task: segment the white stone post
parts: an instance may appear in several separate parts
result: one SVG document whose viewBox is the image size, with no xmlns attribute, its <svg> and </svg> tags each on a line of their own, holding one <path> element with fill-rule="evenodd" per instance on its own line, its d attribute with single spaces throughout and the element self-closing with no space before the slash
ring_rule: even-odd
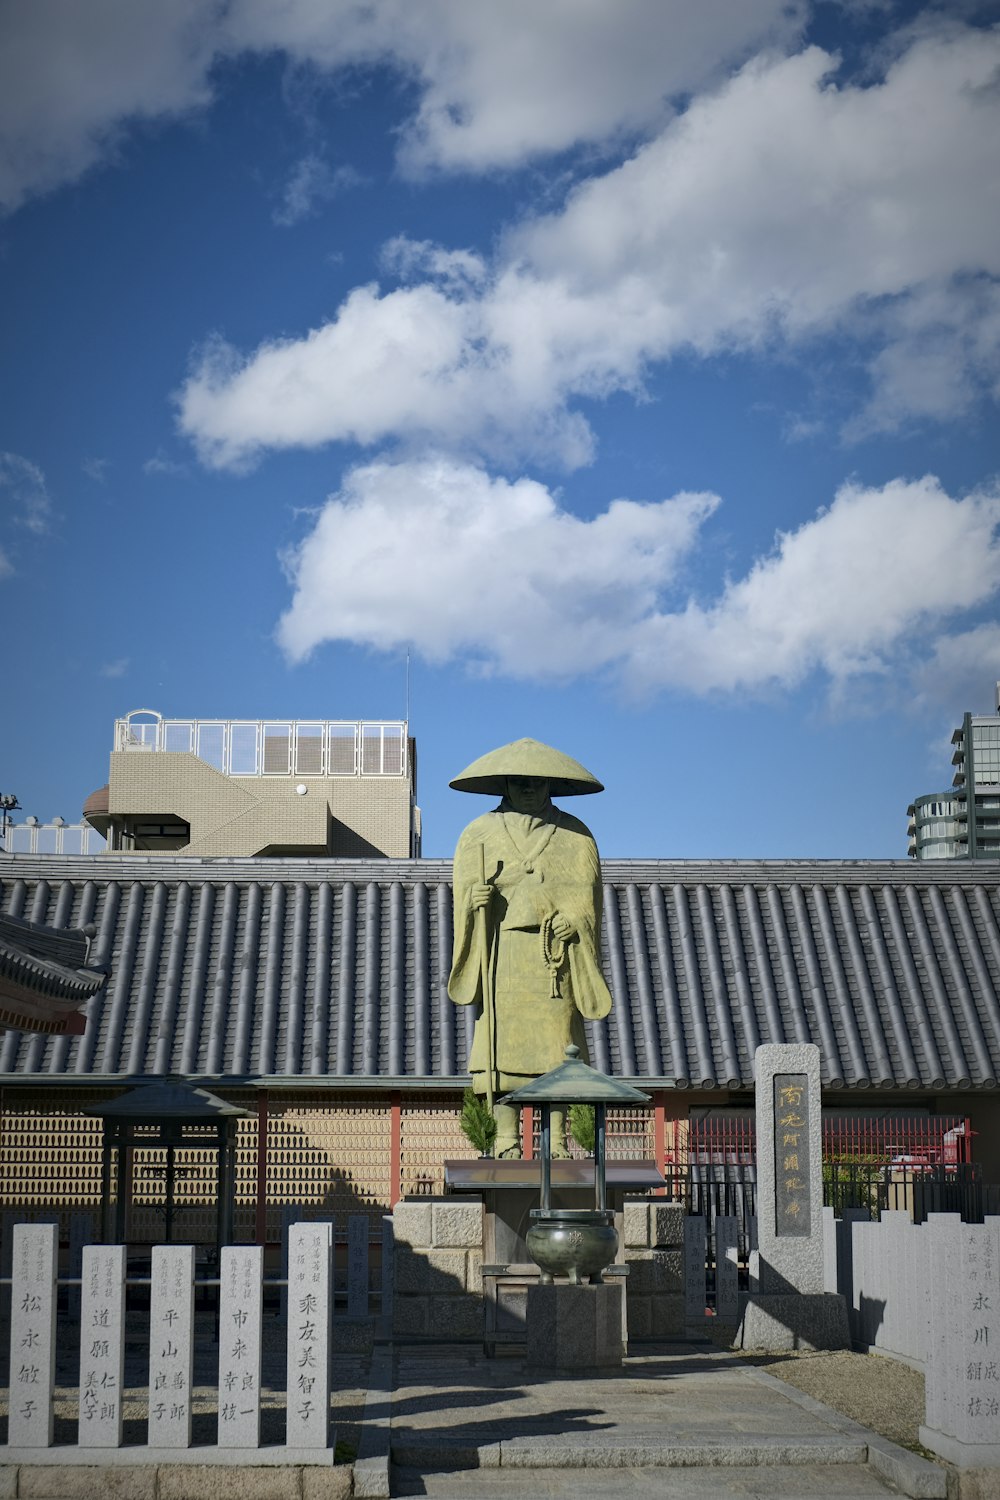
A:
<svg viewBox="0 0 1000 1500">
<path fill-rule="evenodd" d="M 347 1285 L 347 1317 L 351 1320 L 367 1319 L 369 1306 L 369 1220 L 367 1215 L 352 1215 L 348 1216 L 347 1226 L 348 1250 Z"/>
<path fill-rule="evenodd" d="M 193 1246 L 157 1245 L 152 1249 L 149 1370 L 149 1399 L 148 1442 L 151 1447 L 189 1447 L 191 1443 L 193 1363 L 194 1288 L 195 1250 Z"/>
<path fill-rule="evenodd" d="M 123 1411 L 126 1251 L 124 1246 L 97 1245 L 82 1247 L 80 1311 L 79 1445 L 83 1447 L 112 1448 L 121 1446 L 123 1434 Z"/>
<path fill-rule="evenodd" d="M 69 1250 L 68 1273 L 69 1277 L 82 1279 L 83 1249 L 93 1241 L 93 1218 L 90 1210 L 79 1210 L 69 1214 Z M 69 1286 L 68 1306 L 69 1316 L 74 1319 L 80 1315 L 81 1305 L 81 1287 Z"/>
<path fill-rule="evenodd" d="M 287 1393 L 287 1446 L 323 1450 L 329 1446 L 330 1374 L 330 1327 L 332 1304 L 332 1226 L 331 1222 L 296 1223 L 289 1228 L 288 1251 Z"/>
<path fill-rule="evenodd" d="M 930 1318 L 930 1343 L 926 1368 L 926 1425 L 920 1428 L 920 1442 L 961 1468 L 990 1469 L 1000 1465 L 1000 1219 L 988 1218 L 983 1225 L 940 1222 L 953 1216 L 929 1216 L 928 1227 L 933 1235 L 932 1266 L 934 1292 Z"/>
<path fill-rule="evenodd" d="M 721 1323 L 736 1325 L 739 1315 L 738 1268 L 738 1223 L 735 1216 L 718 1216 L 715 1221 L 715 1239 L 716 1315 Z"/>
<path fill-rule="evenodd" d="M 14 1225 L 13 1230 L 12 1278 L 8 1442 L 11 1447 L 51 1447 L 54 1430 L 53 1402 L 56 1337 L 56 1283 L 58 1264 L 58 1227 L 53 1224 Z"/>
<path fill-rule="evenodd" d="M 391 1214 L 382 1217 L 381 1305 L 381 1334 L 384 1339 L 392 1336 L 393 1322 L 394 1268 L 395 1247 L 393 1218 Z"/>
<path fill-rule="evenodd" d="M 221 1257 L 219 1335 L 218 1441 L 220 1447 L 258 1448 L 260 1444 L 260 1394 L 262 1359 L 262 1313 L 263 1247 L 258 1245 L 223 1246 Z"/>
<path fill-rule="evenodd" d="M 685 1324 L 692 1329 L 700 1329 L 704 1326 L 706 1301 L 706 1266 L 707 1244 L 706 1222 L 703 1216 L 688 1215 L 684 1221 L 684 1242 L 683 1251 Z"/>
</svg>

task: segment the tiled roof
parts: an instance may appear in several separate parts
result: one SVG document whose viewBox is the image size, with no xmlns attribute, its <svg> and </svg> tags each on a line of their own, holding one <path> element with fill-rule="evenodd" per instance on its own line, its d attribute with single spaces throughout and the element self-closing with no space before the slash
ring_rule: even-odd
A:
<svg viewBox="0 0 1000 1500">
<path fill-rule="evenodd" d="M 86 932 L 71 929 L 57 930 L 30 922 L 8 912 L 0 914 L 0 1029 L 19 1027 L 27 1031 L 58 1035 L 77 1031 L 81 1025 L 80 1008 L 105 982 L 105 972 L 88 967 L 89 936 Z"/>
<path fill-rule="evenodd" d="M 462 1078 L 473 1016 L 446 998 L 452 929 L 449 861 L 190 860 L 157 856 L 77 858 L 14 856 L 0 862 L 0 910 L 59 927 L 98 925 L 93 961 L 112 966 L 106 991 L 90 1000 L 87 1032 L 80 1038 L 0 1037 L 0 1075 L 45 1078 L 186 1075 L 205 1078 L 437 1081 Z M 824 1082 L 834 1088 L 993 1086 L 1000 1075 L 1000 865 L 982 863 L 605 861 L 604 964 L 616 1006 L 607 1021 L 588 1025 L 592 1063 L 622 1078 L 671 1086 L 750 1086 L 754 1051 L 759 1042 L 814 1041 L 820 1046 Z"/>
</svg>

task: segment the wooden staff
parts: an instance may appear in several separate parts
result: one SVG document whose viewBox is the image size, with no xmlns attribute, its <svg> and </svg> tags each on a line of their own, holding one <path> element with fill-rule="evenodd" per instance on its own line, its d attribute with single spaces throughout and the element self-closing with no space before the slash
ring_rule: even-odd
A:
<svg viewBox="0 0 1000 1500">
<path fill-rule="evenodd" d="M 488 1064 L 486 1087 L 486 1099 L 491 1116 L 494 1112 L 495 1032 L 495 1022 L 486 907 L 480 907 L 477 912 L 478 936 L 480 952 L 481 984 L 484 1016 L 486 1021 Z M 479 843 L 479 885 L 486 884 L 485 865 L 485 845 Z"/>
</svg>

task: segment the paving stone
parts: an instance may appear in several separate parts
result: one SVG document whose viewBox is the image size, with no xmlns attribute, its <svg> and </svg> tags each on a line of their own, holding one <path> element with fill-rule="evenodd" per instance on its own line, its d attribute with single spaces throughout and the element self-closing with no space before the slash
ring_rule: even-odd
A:
<svg viewBox="0 0 1000 1500">
<path fill-rule="evenodd" d="M 93 1500 L 156 1500 L 156 1467 L 152 1465 L 96 1465 L 90 1466 L 61 1465 L 57 1466 L 21 1465 L 19 1494 L 22 1500 Z"/>
<path fill-rule="evenodd" d="M 301 1500 L 300 1470 L 296 1468 L 177 1464 L 159 1465 L 157 1500 Z"/>
<path fill-rule="evenodd" d="M 352 1465 L 339 1464 L 330 1468 L 310 1467 L 302 1469 L 302 1500 L 348 1500 L 352 1492 Z"/>
</svg>

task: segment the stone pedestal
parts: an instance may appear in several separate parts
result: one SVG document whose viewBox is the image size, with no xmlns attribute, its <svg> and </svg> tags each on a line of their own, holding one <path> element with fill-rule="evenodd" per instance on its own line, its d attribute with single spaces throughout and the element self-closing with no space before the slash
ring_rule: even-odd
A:
<svg viewBox="0 0 1000 1500">
<path fill-rule="evenodd" d="M 837 1293 L 752 1295 L 748 1300 L 736 1340 L 737 1347 L 773 1351 L 796 1350 L 809 1352 L 849 1348 L 851 1344 L 845 1297 Z"/>
<path fill-rule="evenodd" d="M 527 1297 L 527 1364 L 572 1371 L 621 1366 L 623 1357 L 622 1288 L 614 1284 L 583 1285 L 555 1284 L 529 1287 Z"/>
</svg>

